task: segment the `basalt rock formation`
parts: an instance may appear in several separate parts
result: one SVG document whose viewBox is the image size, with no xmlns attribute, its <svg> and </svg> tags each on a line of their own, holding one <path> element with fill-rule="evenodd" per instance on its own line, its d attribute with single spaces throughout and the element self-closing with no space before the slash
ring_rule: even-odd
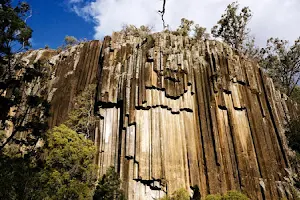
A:
<svg viewBox="0 0 300 200">
<path fill-rule="evenodd" d="M 180 188 L 198 191 L 201 197 L 211 194 L 224 193 L 229 190 L 240 190 L 252 199 L 277 199 L 284 198 L 293 199 L 290 188 L 284 179 L 290 166 L 287 154 L 287 144 L 284 133 L 284 124 L 296 110 L 286 96 L 275 90 L 272 80 L 255 62 L 240 56 L 225 44 L 215 41 L 197 41 L 188 37 L 177 36 L 167 33 L 156 33 L 143 39 L 114 32 L 113 37 L 105 37 L 103 41 L 93 41 L 74 46 L 60 53 L 48 50 L 28 52 L 25 57 L 29 60 L 37 60 L 45 56 L 53 72 L 49 85 L 49 99 L 52 105 L 52 116 L 49 123 L 52 127 L 63 122 L 72 108 L 74 98 L 91 84 L 97 84 L 95 102 L 96 114 L 98 118 L 92 138 L 97 146 L 97 163 L 99 167 L 99 176 L 103 175 L 108 167 L 115 166 L 120 174 L 123 188 L 129 200 L 155 199 L 171 193 Z"/>
</svg>

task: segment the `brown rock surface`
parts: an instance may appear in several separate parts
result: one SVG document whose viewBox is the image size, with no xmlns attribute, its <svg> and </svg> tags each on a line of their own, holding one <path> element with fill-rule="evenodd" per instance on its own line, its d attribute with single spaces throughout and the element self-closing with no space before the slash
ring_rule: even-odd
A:
<svg viewBox="0 0 300 200">
<path fill-rule="evenodd" d="M 98 83 L 96 102 L 99 119 L 96 125 L 94 139 L 97 146 L 97 161 L 100 176 L 112 165 L 118 169 L 128 199 L 133 200 L 158 198 L 179 188 L 186 188 L 189 192 L 192 187 L 198 186 L 202 197 L 212 193 L 223 193 L 229 190 L 240 190 L 252 199 L 278 199 L 286 197 L 285 190 L 289 190 L 282 182 L 290 165 L 287 156 L 287 146 L 284 134 L 284 124 L 293 113 L 291 104 L 286 96 L 275 90 L 272 81 L 255 62 L 247 60 L 237 55 L 224 43 L 213 41 L 195 41 L 187 37 L 176 36 L 165 33 L 153 34 L 150 40 L 133 37 L 127 37 L 117 33 L 105 38 L 103 42 L 95 41 L 81 44 L 52 57 L 53 76 L 49 84 L 53 114 L 49 124 L 53 126 L 63 122 L 72 107 L 73 98 L 91 83 Z"/>
</svg>

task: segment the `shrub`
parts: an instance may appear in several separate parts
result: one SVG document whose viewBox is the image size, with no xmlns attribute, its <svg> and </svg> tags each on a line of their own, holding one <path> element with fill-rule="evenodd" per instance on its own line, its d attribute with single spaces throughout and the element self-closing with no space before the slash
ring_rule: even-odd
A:
<svg viewBox="0 0 300 200">
<path fill-rule="evenodd" d="M 173 32 L 176 36 L 177 32 L 178 34 L 184 36 L 188 36 L 191 30 L 191 26 L 195 23 L 191 20 L 187 20 L 189 19 L 182 18 L 181 20 L 181 24 L 177 30 L 178 31 Z"/>
<path fill-rule="evenodd" d="M 299 153 L 300 153 L 300 117 L 295 118 L 297 119 L 293 119 L 288 123 L 287 128 L 286 134 L 288 141 L 289 147 L 293 150 Z"/>
<path fill-rule="evenodd" d="M 153 28 L 149 26 L 145 26 L 143 25 L 138 28 L 136 26 L 132 25 L 124 25 L 122 30 L 121 33 L 125 34 L 127 36 L 132 36 L 145 38 L 146 37 L 151 33 L 152 29 Z"/>
<path fill-rule="evenodd" d="M 220 194 L 209 195 L 203 200 L 249 200 L 249 198 L 245 195 L 238 191 L 228 191 L 227 193 L 221 196 Z"/>
<path fill-rule="evenodd" d="M 240 192 L 236 191 L 229 191 L 220 199 L 225 200 L 249 200 L 249 198 L 245 195 Z"/>
<path fill-rule="evenodd" d="M 199 24 L 196 24 L 194 28 L 194 35 L 195 39 L 200 40 L 209 39 L 210 36 L 209 33 L 206 32 L 206 28 L 199 26 Z"/>
<path fill-rule="evenodd" d="M 221 200 L 222 198 L 223 197 L 219 194 L 213 194 L 215 195 L 209 194 L 211 195 L 206 196 L 205 200 Z"/>
<path fill-rule="evenodd" d="M 189 200 L 190 198 L 189 193 L 183 188 L 177 190 L 170 196 L 166 196 L 160 199 L 163 200 Z"/>
<path fill-rule="evenodd" d="M 65 36 L 64 40 L 66 45 L 68 46 L 72 46 L 78 44 L 79 43 L 78 39 L 73 36 L 67 36 L 69 35 Z"/>
</svg>

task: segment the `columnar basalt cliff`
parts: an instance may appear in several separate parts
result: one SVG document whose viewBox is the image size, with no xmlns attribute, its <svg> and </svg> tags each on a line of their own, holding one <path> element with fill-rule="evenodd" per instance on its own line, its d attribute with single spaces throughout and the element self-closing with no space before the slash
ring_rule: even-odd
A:
<svg viewBox="0 0 300 200">
<path fill-rule="evenodd" d="M 275 90 L 272 81 L 256 63 L 240 56 L 225 44 L 214 41 L 197 41 L 187 37 L 177 36 L 167 33 L 150 34 L 146 39 L 114 33 L 112 37 L 105 37 L 103 42 L 93 41 L 78 45 L 60 53 L 48 54 L 49 63 L 54 73 L 49 83 L 49 99 L 52 103 L 52 116 L 49 123 L 52 127 L 63 122 L 72 108 L 74 98 L 90 84 L 97 84 L 95 103 L 98 118 L 93 139 L 97 148 L 97 163 L 99 167 L 99 176 L 103 175 L 109 166 L 115 166 L 120 174 L 123 188 L 129 200 L 139 200 L 159 198 L 180 188 L 199 190 L 201 197 L 211 194 L 223 193 L 229 190 L 240 190 L 252 199 L 277 199 L 284 198 L 293 199 L 289 186 L 284 179 L 290 166 L 287 154 L 287 146 L 284 134 L 284 125 L 295 110 L 286 96 Z M 49 51 L 31 51 L 26 57 L 40 57 Z"/>
</svg>

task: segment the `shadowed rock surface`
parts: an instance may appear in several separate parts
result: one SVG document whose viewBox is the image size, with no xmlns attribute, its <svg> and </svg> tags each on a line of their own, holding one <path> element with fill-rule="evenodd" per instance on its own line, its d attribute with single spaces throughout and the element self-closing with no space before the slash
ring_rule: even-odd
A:
<svg viewBox="0 0 300 200">
<path fill-rule="evenodd" d="M 240 190 L 252 199 L 277 199 L 284 198 L 293 199 L 289 185 L 283 181 L 287 173 L 286 168 L 290 167 L 287 155 L 287 146 L 284 131 L 284 125 L 296 109 L 288 98 L 275 89 L 272 81 L 256 63 L 239 56 L 223 43 L 215 41 L 198 41 L 185 37 L 162 33 L 153 34 L 145 39 L 114 33 L 112 37 L 105 37 L 103 41 L 92 41 L 78 45 L 60 53 L 47 50 L 27 52 L 27 60 L 36 60 L 38 56 L 47 58 L 53 72 L 49 85 L 49 98 L 52 104 L 52 116 L 48 123 L 52 127 L 63 122 L 72 108 L 74 98 L 90 84 L 97 84 L 95 102 L 98 119 L 95 128 L 93 139 L 97 147 L 97 163 L 99 167 L 99 177 L 111 166 L 115 166 L 120 174 L 122 185 L 129 200 L 140 200 L 158 198 L 179 188 L 190 190 L 198 186 L 201 197 L 211 194 L 224 193 L 229 190 Z"/>
</svg>

